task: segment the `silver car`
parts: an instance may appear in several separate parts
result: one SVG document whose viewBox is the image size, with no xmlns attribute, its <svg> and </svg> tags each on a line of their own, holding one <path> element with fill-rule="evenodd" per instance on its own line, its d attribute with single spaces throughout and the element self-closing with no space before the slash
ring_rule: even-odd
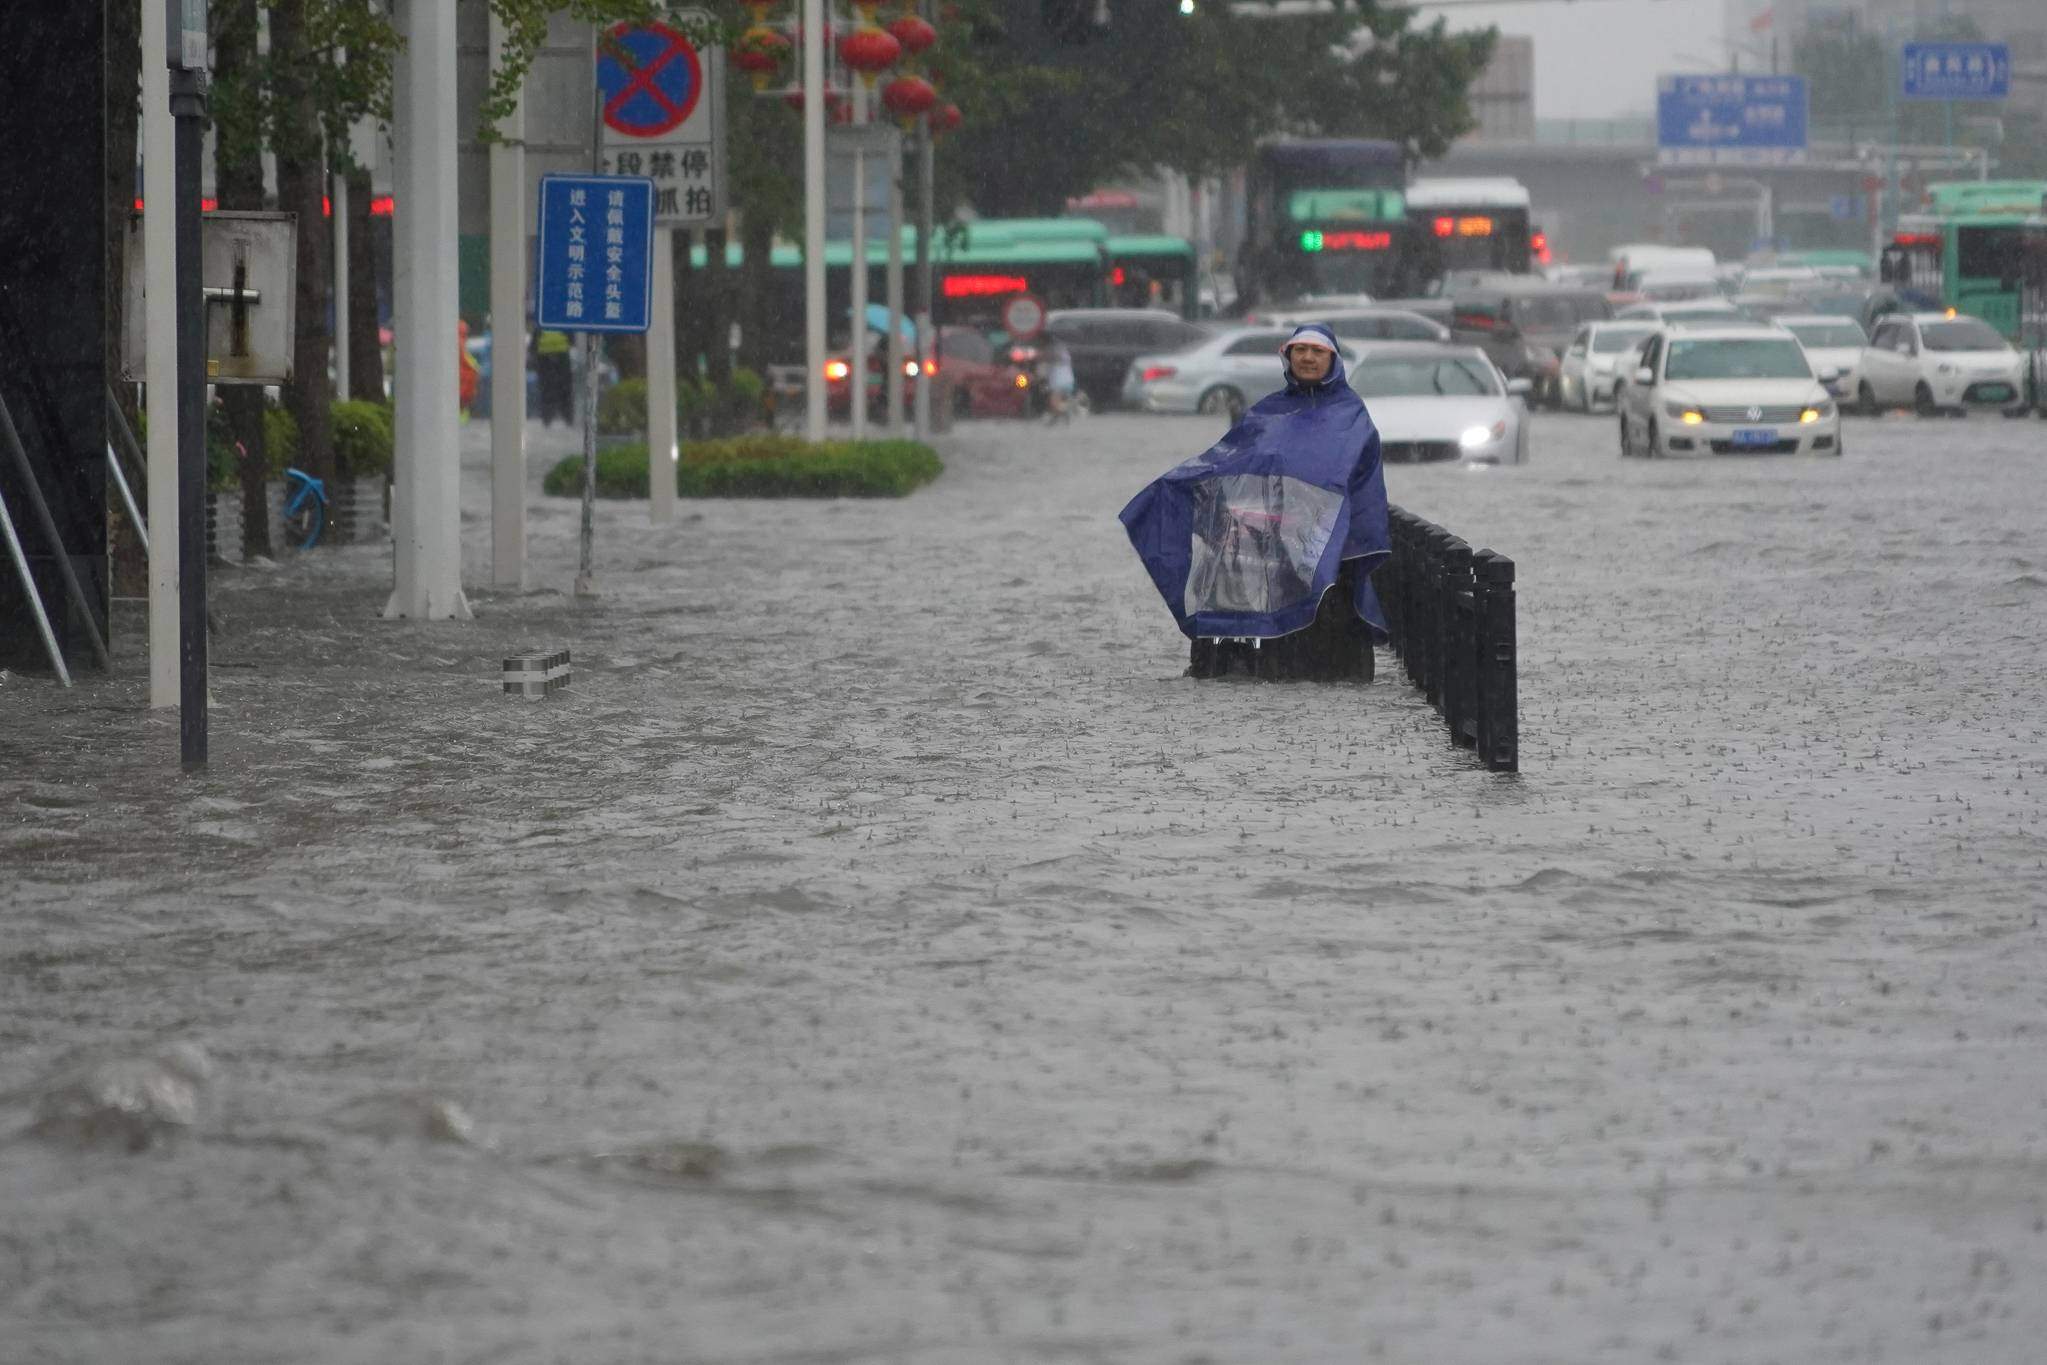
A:
<svg viewBox="0 0 2047 1365">
<path fill-rule="evenodd" d="M 1507 382 L 1481 348 L 1421 343 L 1381 343 L 1363 346 L 1349 369 L 1349 378 L 1381 435 L 1382 459 L 1392 463 L 1460 460 L 1478 463 L 1524 463 L 1528 457 L 1528 414 L 1523 398 L 1532 387 L 1526 379 Z"/>
<path fill-rule="evenodd" d="M 1648 321 L 1587 323 L 1579 328 L 1561 360 L 1558 383 L 1560 405 L 1589 413 L 1595 406 L 1615 403 L 1618 377 L 1621 365 L 1641 341 L 1657 328 Z"/>
<path fill-rule="evenodd" d="M 1225 330 L 1178 351 L 1137 356 L 1126 373 L 1122 394 L 1124 404 L 1157 413 L 1235 414 L 1284 385 L 1281 349 L 1293 329 L 1274 327 L 1238 327 Z M 1346 347 L 1343 353 L 1347 366 L 1353 362 L 1355 351 Z"/>
</svg>

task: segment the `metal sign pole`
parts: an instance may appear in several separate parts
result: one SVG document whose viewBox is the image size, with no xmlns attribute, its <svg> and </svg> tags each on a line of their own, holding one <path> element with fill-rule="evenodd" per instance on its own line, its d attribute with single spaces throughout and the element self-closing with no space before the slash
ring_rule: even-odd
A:
<svg viewBox="0 0 2047 1365">
<path fill-rule="evenodd" d="M 594 511 L 596 468 L 596 426 L 599 395 L 598 363 L 599 353 L 597 332 L 583 332 L 584 375 L 583 456 L 579 546 L 579 567 L 572 591 L 578 599 L 596 596 L 593 564 L 594 550 Z M 591 69 L 593 74 L 592 126 L 590 146 L 590 174 L 595 175 L 602 172 L 602 147 L 604 96 L 601 83 L 595 78 L 603 29 L 593 24 Z"/>
<path fill-rule="evenodd" d="M 888 314 L 887 367 L 887 418 L 889 435 L 898 439 L 904 435 L 904 375 L 905 348 L 903 344 L 904 294 L 902 236 L 903 199 L 900 144 L 888 157 L 888 186 L 886 300 Z M 919 388 L 923 378 L 920 367 Z"/>
<path fill-rule="evenodd" d="M 204 767 L 208 759 L 207 671 L 208 667 L 205 499 L 207 479 L 206 422 L 206 339 L 203 291 L 201 193 L 203 141 L 207 123 L 206 72 L 206 20 L 204 0 L 168 0 L 178 6 L 178 22 L 169 30 L 170 106 L 175 125 L 176 201 L 177 420 L 179 456 L 178 498 L 180 683 L 179 690 L 181 764 L 188 773 Z"/>
<path fill-rule="evenodd" d="M 496 587 L 517 591 L 525 587 L 526 556 L 524 427 L 526 418 L 525 339 L 526 236 L 524 154 L 526 103 L 523 82 L 517 102 L 500 127 L 506 141 L 493 143 L 489 151 L 491 227 L 490 274 L 491 320 L 492 579 Z M 488 20 L 494 65 L 501 62 L 508 36 L 502 20 L 494 10 Z"/>
</svg>

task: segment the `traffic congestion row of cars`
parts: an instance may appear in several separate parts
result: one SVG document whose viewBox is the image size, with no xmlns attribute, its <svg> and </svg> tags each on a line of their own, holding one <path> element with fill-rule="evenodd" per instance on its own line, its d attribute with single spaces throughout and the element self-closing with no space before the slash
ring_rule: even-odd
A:
<svg viewBox="0 0 2047 1365">
<path fill-rule="evenodd" d="M 1052 312 L 1041 336 L 1018 343 L 951 326 L 942 330 L 938 365 L 911 382 L 939 375 L 957 416 L 1029 416 L 1039 349 L 1063 348 L 1093 408 L 1233 416 L 1279 385 L 1279 349 L 1294 326 L 1311 321 L 1329 326 L 1343 348 L 1349 375 L 1381 430 L 1387 460 L 1525 461 L 1531 408 L 1615 412 L 1622 455 L 1761 453 L 1839 455 L 1842 411 L 1911 406 L 1925 412 L 1983 407 L 2017 410 L 2031 399 L 2022 358 L 1990 325 L 1956 313 L 1900 311 L 1896 295 L 1846 276 L 1799 269 L 1673 274 L 1665 261 L 1640 293 L 1616 294 L 1592 282 L 1478 274 L 1446 280 L 1442 294 L 1418 299 L 1312 298 L 1257 310 L 1233 325 L 1194 322 L 1162 309 L 1092 308 Z"/>
</svg>

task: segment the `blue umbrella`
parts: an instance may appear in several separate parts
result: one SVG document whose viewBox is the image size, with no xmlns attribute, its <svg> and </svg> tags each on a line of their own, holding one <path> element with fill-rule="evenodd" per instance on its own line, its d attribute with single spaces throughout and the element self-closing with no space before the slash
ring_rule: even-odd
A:
<svg viewBox="0 0 2047 1365">
<path fill-rule="evenodd" d="M 886 334 L 889 328 L 890 313 L 885 305 L 869 303 L 866 308 L 867 330 Z M 915 342 L 915 329 L 910 319 L 905 315 L 901 320 L 901 332 L 905 343 L 914 346 Z"/>
</svg>

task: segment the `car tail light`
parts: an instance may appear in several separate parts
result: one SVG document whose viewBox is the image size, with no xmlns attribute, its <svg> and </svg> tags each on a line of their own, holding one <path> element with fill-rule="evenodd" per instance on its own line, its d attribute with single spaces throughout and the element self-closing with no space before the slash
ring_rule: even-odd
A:
<svg viewBox="0 0 2047 1365">
<path fill-rule="evenodd" d="M 928 360 L 924 362 L 924 373 L 928 375 L 935 375 L 938 371 L 938 363 L 934 360 Z"/>
<path fill-rule="evenodd" d="M 1176 368 L 1169 366 L 1151 366 L 1145 368 L 1141 373 L 1141 381 L 1148 383 L 1171 377 L 1177 373 Z"/>
<path fill-rule="evenodd" d="M 826 363 L 825 370 L 825 375 L 828 381 L 837 382 L 847 380 L 850 374 L 850 365 L 844 360 L 831 360 Z"/>
<path fill-rule="evenodd" d="M 1024 374 L 1015 375 L 1014 384 L 1017 389 L 1025 389 L 1029 387 L 1030 381 L 1028 376 Z"/>
<path fill-rule="evenodd" d="M 904 362 L 904 373 L 906 377 L 915 378 L 918 373 L 918 364 L 913 360 Z"/>
</svg>

